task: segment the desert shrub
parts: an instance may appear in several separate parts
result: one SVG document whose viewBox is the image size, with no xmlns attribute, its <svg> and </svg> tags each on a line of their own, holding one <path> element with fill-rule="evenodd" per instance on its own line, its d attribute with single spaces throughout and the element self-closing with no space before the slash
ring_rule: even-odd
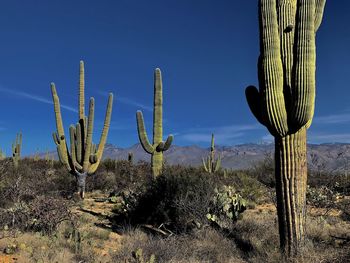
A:
<svg viewBox="0 0 350 263">
<path fill-rule="evenodd" d="M 307 190 L 306 196 L 307 198 L 307 203 L 313 206 L 318 207 L 329 208 L 334 207 L 334 202 L 335 202 L 337 198 L 337 194 L 332 191 L 332 190 L 325 186 L 322 186 L 318 188 L 313 188 L 308 185 Z"/>
<path fill-rule="evenodd" d="M 233 171 L 227 174 L 230 180 L 226 180 L 225 184 L 234 186 L 237 192 L 239 192 L 242 197 L 248 201 L 247 206 L 253 206 L 253 203 L 261 203 L 265 202 L 268 198 L 268 188 L 263 184 L 249 174 L 249 173 L 242 171 Z"/>
<path fill-rule="evenodd" d="M 28 229 L 45 234 L 52 234 L 62 222 L 68 220 L 72 220 L 72 215 L 69 209 L 69 202 L 61 198 L 55 198 L 44 196 L 40 196 L 33 200 L 29 205 L 29 222 Z"/>
<path fill-rule="evenodd" d="M 201 225 L 207 222 L 206 215 L 208 206 L 216 184 L 215 176 L 201 173 L 199 169 L 178 167 L 168 167 L 163 174 L 153 181 L 148 182 L 137 194 L 133 194 L 133 203 L 129 203 L 126 199 L 126 204 L 128 205 L 127 214 L 117 217 L 116 220 L 124 220 L 129 221 L 133 224 L 146 224 L 157 225 L 164 224 L 173 231 L 178 232 L 182 232 L 192 228 L 196 225 Z"/>
<path fill-rule="evenodd" d="M 138 229 L 132 230 L 128 230 L 126 236 L 125 234 L 121 248 L 113 254 L 113 262 L 128 262 L 132 263 L 136 262 L 132 254 L 141 249 L 143 253 L 143 257 L 149 260 L 153 254 L 155 258 L 155 262 L 159 263 L 168 262 L 174 263 L 181 262 L 186 263 L 213 262 L 235 262 L 237 263 L 244 262 L 241 257 L 239 251 L 232 240 L 221 233 L 210 228 L 205 228 L 190 234 L 184 234 L 163 238 L 146 234 Z"/>
<path fill-rule="evenodd" d="M 116 213 L 115 222 L 125 221 L 130 222 L 135 225 L 146 224 L 157 226 L 162 225 L 166 228 L 176 233 L 180 233 L 187 232 L 195 228 L 202 227 L 213 222 L 207 218 L 208 211 L 221 211 L 222 207 L 213 201 L 216 195 L 215 190 L 230 182 L 236 188 L 233 177 L 225 176 L 221 173 L 215 173 L 213 174 L 205 173 L 199 168 L 175 166 L 167 166 L 162 175 L 155 180 L 144 181 L 148 185 L 142 184 L 133 191 L 129 189 L 125 189 L 118 192 L 111 200 L 116 203 Z M 232 217 L 227 219 L 232 221 Z"/>
<path fill-rule="evenodd" d="M 270 154 L 266 154 L 265 158 L 254 165 L 252 169 L 249 170 L 249 175 L 254 178 L 255 178 L 260 182 L 266 186 L 271 188 L 275 188 L 275 173 L 274 160 L 272 155 Z"/>
<path fill-rule="evenodd" d="M 12 207 L 0 210 L 0 227 L 3 228 L 8 227 L 25 231 L 32 231 L 39 232 L 50 235 L 54 232 L 61 222 L 67 220 L 71 220 L 72 216 L 69 210 L 69 206 L 68 202 L 61 198 L 55 198 L 43 196 L 39 196 L 28 203 L 22 202 L 15 203 Z"/>
</svg>

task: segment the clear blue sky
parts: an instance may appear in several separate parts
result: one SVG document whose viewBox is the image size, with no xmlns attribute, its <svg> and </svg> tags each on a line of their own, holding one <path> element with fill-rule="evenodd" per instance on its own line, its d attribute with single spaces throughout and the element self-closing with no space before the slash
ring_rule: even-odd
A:
<svg viewBox="0 0 350 263">
<path fill-rule="evenodd" d="M 25 1 L 2 1 L 0 12 L 0 146 L 9 154 L 11 150 L 10 146 L 17 131 L 23 131 L 23 149 L 25 154 L 55 148 L 50 134 L 56 129 L 49 83 L 55 82 L 62 105 L 77 108 L 77 91 L 79 60 L 85 60 L 86 82 L 86 97 L 94 96 L 96 100 L 95 141 L 99 138 L 107 101 L 106 92 L 113 92 L 116 96 L 108 141 L 120 147 L 127 147 L 138 142 L 135 117 L 135 111 L 142 108 L 150 136 L 152 127 L 153 79 L 153 68 L 160 67 L 163 73 L 164 97 L 164 137 L 169 133 L 175 134 L 175 144 L 208 146 L 211 132 L 215 133 L 218 144 L 227 145 L 271 140 L 266 129 L 257 122 L 249 110 L 244 95 L 245 86 L 252 84 L 257 85 L 258 29 L 256 0 L 154 0 L 50 1 L 38 0 Z M 350 142 L 350 80 L 350 2 L 346 0 L 327 1 L 323 23 L 317 35 L 317 91 L 315 119 L 309 133 L 309 141 L 314 143 L 331 142 Z M 77 122 L 77 115 L 74 111 L 62 109 L 66 133 L 70 124 Z"/>
</svg>

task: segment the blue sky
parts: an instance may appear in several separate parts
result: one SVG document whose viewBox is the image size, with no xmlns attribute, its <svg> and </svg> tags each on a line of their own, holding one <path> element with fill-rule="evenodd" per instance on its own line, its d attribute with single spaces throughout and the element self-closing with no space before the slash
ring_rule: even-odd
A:
<svg viewBox="0 0 350 263">
<path fill-rule="evenodd" d="M 86 82 L 86 96 L 96 98 L 95 141 L 99 138 L 104 116 L 108 92 L 113 92 L 115 96 L 113 115 L 108 141 L 120 147 L 128 147 L 138 142 L 136 130 L 135 111 L 142 109 L 150 136 L 152 127 L 153 69 L 160 66 L 163 74 L 164 112 L 164 137 L 169 133 L 175 134 L 175 144 L 208 146 L 211 132 L 215 132 L 217 144 L 232 145 L 250 142 L 259 142 L 272 140 L 266 129 L 258 123 L 248 109 L 244 94 L 245 87 L 251 84 L 257 85 L 257 74 L 256 67 L 259 47 L 258 36 L 257 1 L 207 0 L 158 0 L 50 1 L 38 0 L 24 1 L 2 1 L 0 12 L 0 30 L 1 34 L 0 51 L 0 145 L 9 155 L 17 131 L 23 131 L 23 150 L 25 154 L 55 148 L 50 134 L 56 129 L 49 84 L 55 82 L 61 102 L 65 106 L 62 110 L 66 133 L 70 124 L 77 122 L 77 91 L 79 60 L 85 60 Z M 313 143 L 334 142 L 350 142 L 350 87 L 348 79 L 350 75 L 350 2 L 346 0 L 327 1 L 323 23 L 317 35 L 317 87 L 316 110 L 313 124 L 309 131 L 309 141 Z"/>
</svg>

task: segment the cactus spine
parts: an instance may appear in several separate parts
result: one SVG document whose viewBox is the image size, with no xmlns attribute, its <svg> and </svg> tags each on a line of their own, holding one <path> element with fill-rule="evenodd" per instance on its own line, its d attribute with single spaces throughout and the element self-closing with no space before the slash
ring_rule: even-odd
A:
<svg viewBox="0 0 350 263">
<path fill-rule="evenodd" d="M 156 68 L 154 74 L 154 99 L 153 122 L 153 145 L 149 142 L 145 127 L 142 111 L 137 111 L 136 115 L 138 132 L 139 139 L 144 150 L 148 153 L 152 155 L 151 162 L 152 169 L 152 173 L 154 178 L 158 176 L 162 172 L 163 162 L 163 152 L 169 149 L 173 140 L 173 136 L 169 135 L 165 143 L 163 141 L 163 135 L 162 114 L 163 110 L 162 81 L 161 72 L 159 68 Z"/>
<path fill-rule="evenodd" d="M 204 170 L 209 173 L 213 173 L 219 171 L 221 167 L 221 159 L 220 155 L 216 160 L 215 157 L 215 147 L 214 138 L 214 134 L 212 134 L 211 141 L 211 145 L 210 152 L 209 156 L 205 159 L 204 158 L 202 159 L 203 165 Z"/>
<path fill-rule="evenodd" d="M 17 170 L 18 166 L 18 164 L 21 157 L 22 139 L 22 133 L 18 133 L 17 135 L 16 133 L 16 139 L 12 144 L 12 157 L 14 165 L 14 166 Z"/>
<path fill-rule="evenodd" d="M 297 254 L 304 241 L 305 226 L 307 166 L 306 159 L 306 131 L 310 127 L 314 113 L 315 91 L 315 66 L 316 62 L 315 43 L 316 32 L 321 24 L 325 0 L 259 0 L 260 44 L 260 55 L 258 64 L 259 92 L 255 87 L 251 86 L 246 89 L 246 95 L 249 106 L 256 119 L 266 127 L 275 138 L 275 154 L 277 207 L 281 250 L 285 255 L 290 256 Z"/>
<path fill-rule="evenodd" d="M 69 129 L 70 137 L 70 149 L 68 148 L 64 132 L 63 123 L 61 115 L 60 104 L 54 83 L 51 84 L 51 90 L 53 98 L 57 132 L 53 133 L 53 138 L 56 145 L 59 158 L 62 164 L 64 164 L 70 173 L 77 177 L 78 191 L 81 197 L 84 198 L 86 176 L 95 173 L 96 170 L 101 160 L 108 133 L 111 118 L 113 99 L 113 95 L 111 92 L 109 95 L 103 129 L 98 146 L 92 143 L 92 139 L 94 119 L 94 98 L 90 98 L 88 117 L 85 114 L 85 85 L 84 62 L 80 60 L 79 98 L 79 106 L 78 113 L 79 119 L 76 125 L 71 125 Z"/>
</svg>

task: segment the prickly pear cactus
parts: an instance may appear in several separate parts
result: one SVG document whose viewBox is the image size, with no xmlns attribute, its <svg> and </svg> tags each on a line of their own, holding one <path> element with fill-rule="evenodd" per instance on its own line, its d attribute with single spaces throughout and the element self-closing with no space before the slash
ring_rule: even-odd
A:
<svg viewBox="0 0 350 263">
<path fill-rule="evenodd" d="M 213 197 L 211 206 L 208 210 L 208 214 L 206 216 L 209 221 L 217 223 L 221 227 L 225 227 L 225 222 L 228 220 L 232 222 L 236 221 L 241 213 L 246 209 L 247 205 L 247 201 L 231 186 L 223 186 L 220 188 L 215 190 L 215 196 Z"/>
</svg>

